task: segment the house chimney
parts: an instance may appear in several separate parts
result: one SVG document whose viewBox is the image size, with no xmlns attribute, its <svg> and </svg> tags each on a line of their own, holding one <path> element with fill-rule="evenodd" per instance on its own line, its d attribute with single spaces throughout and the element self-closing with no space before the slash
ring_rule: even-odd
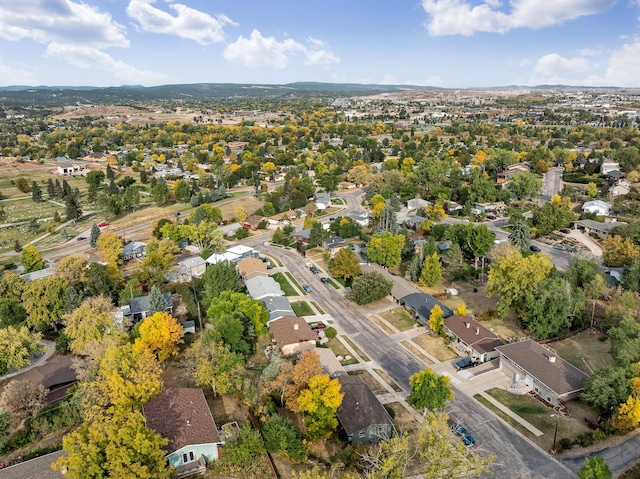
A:
<svg viewBox="0 0 640 479">
<path fill-rule="evenodd" d="M 294 330 L 298 331 L 297 330 L 299 329 L 299 327 L 298 323 L 295 323 L 294 326 Z"/>
<path fill-rule="evenodd" d="M 480 332 L 479 327 L 476 327 L 476 335 L 479 335 Z"/>
<path fill-rule="evenodd" d="M 470 322 L 465 322 L 465 324 L 466 328 L 470 328 L 471 325 Z"/>
<path fill-rule="evenodd" d="M 552 356 L 548 356 L 550 357 L 548 358 L 551 363 L 555 363 L 556 359 L 556 356 L 554 355 L 550 355 Z"/>
<path fill-rule="evenodd" d="M 356 404 L 356 410 L 359 410 L 359 404 L 356 400 L 355 406 Z"/>
<path fill-rule="evenodd" d="M 191 426 L 190 420 L 187 420 L 187 426 Z"/>
</svg>

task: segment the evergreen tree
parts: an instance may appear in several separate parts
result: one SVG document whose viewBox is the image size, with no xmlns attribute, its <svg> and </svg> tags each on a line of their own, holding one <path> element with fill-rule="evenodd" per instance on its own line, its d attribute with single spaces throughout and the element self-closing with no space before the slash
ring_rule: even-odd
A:
<svg viewBox="0 0 640 479">
<path fill-rule="evenodd" d="M 95 222 L 92 226 L 90 236 L 90 243 L 91 247 L 95 248 L 97 244 L 97 241 L 101 233 L 100 229 Z"/>
<path fill-rule="evenodd" d="M 309 248 L 313 248 L 320 245 L 324 236 L 322 226 L 319 222 L 314 222 L 311 228 L 309 239 L 309 243 L 308 244 Z"/>
<path fill-rule="evenodd" d="M 422 272 L 423 259 L 421 254 L 416 254 L 411 260 L 407 268 L 405 276 L 412 281 L 417 281 L 420 276 Z"/>
<path fill-rule="evenodd" d="M 49 177 L 47 184 L 47 193 L 49 198 L 51 199 L 55 198 L 56 194 L 56 191 L 55 186 L 52 179 L 50 178 Z"/>
<path fill-rule="evenodd" d="M 149 295 L 149 316 L 157 312 L 165 312 L 168 306 L 162 293 L 157 286 L 153 285 L 151 289 Z"/>
<path fill-rule="evenodd" d="M 108 164 L 106 168 L 106 172 L 105 174 L 107 179 L 112 180 L 116 179 L 115 178 L 115 174 L 113 171 L 113 170 L 109 164 Z"/>
<path fill-rule="evenodd" d="M 35 202 L 41 202 L 43 201 L 42 194 L 41 190 L 38 185 L 34 180 L 32 183 L 32 200 Z"/>
<path fill-rule="evenodd" d="M 62 192 L 61 199 L 65 199 L 72 194 L 72 191 L 70 186 L 66 180 L 63 180 L 62 187 Z"/>
<path fill-rule="evenodd" d="M 72 194 L 66 195 L 66 213 L 67 221 L 72 220 L 76 220 L 82 217 L 82 211 L 76 199 Z"/>
<path fill-rule="evenodd" d="M 148 180 L 148 174 L 145 169 L 141 170 L 140 171 L 140 182 L 143 184 L 147 184 Z"/>
<path fill-rule="evenodd" d="M 512 229 L 509 238 L 510 242 L 521 250 L 528 250 L 530 246 L 531 238 L 531 233 L 529 227 L 524 220 L 518 220 L 512 225 Z"/>
<path fill-rule="evenodd" d="M 61 198 L 63 193 L 63 192 L 62 188 L 58 179 L 56 179 L 55 182 L 54 191 L 55 189 L 55 198 Z"/>
</svg>

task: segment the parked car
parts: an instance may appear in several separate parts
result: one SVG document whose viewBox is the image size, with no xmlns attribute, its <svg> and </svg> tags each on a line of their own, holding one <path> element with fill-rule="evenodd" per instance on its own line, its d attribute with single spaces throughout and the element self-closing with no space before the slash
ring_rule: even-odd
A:
<svg viewBox="0 0 640 479">
<path fill-rule="evenodd" d="M 453 433 L 460 437 L 465 445 L 469 447 L 475 445 L 475 440 L 473 436 L 460 424 L 456 424 L 453 428 Z"/>
<path fill-rule="evenodd" d="M 109 225 L 109 222 L 105 221 L 102 222 L 96 225 L 99 227 L 105 227 Z"/>
<path fill-rule="evenodd" d="M 315 331 L 323 330 L 327 328 L 327 325 L 323 323 L 315 323 L 310 325 L 311 329 Z"/>
<path fill-rule="evenodd" d="M 565 245 L 557 244 L 553 246 L 553 249 L 560 250 L 560 251 L 564 251 L 568 249 Z"/>
<path fill-rule="evenodd" d="M 454 368 L 458 371 L 469 368 L 474 367 L 478 365 L 478 362 L 469 357 L 465 357 L 454 363 Z"/>
<path fill-rule="evenodd" d="M 320 280 L 322 283 L 327 284 L 329 283 L 329 281 L 327 277 L 321 277 Z"/>
<path fill-rule="evenodd" d="M 561 232 L 565 234 L 570 234 L 571 232 L 571 230 L 567 228 L 562 228 L 564 229 L 560 229 L 560 233 Z"/>
<path fill-rule="evenodd" d="M 76 241 L 80 241 L 88 239 L 87 238 L 82 236 L 78 236 L 76 239 L 78 240 Z"/>
<path fill-rule="evenodd" d="M 311 265 L 310 270 L 313 274 L 318 274 L 318 270 L 316 266 L 312 266 Z"/>
<path fill-rule="evenodd" d="M 308 285 L 307 284 L 303 284 L 302 287 L 305 292 L 312 292 L 312 288 Z"/>
<path fill-rule="evenodd" d="M 530 250 L 535 253 L 539 253 L 541 250 L 540 248 L 535 245 L 531 244 L 533 245 L 530 245 Z"/>
</svg>

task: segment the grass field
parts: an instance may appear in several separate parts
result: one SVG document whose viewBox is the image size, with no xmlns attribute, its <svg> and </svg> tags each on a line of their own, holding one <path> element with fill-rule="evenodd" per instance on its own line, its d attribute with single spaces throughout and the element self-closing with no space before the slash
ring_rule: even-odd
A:
<svg viewBox="0 0 640 479">
<path fill-rule="evenodd" d="M 319 313 L 321 314 L 325 314 L 324 310 L 322 310 L 316 302 L 311 302 Z"/>
<path fill-rule="evenodd" d="M 275 281 L 279 283 L 282 290 L 286 296 L 298 296 L 299 294 L 291 285 L 288 281 L 284 274 L 279 272 L 272 275 L 271 276 Z"/>
<path fill-rule="evenodd" d="M 440 361 L 447 361 L 458 356 L 446 346 L 443 339 L 439 337 L 428 335 L 430 334 L 425 334 L 412 339 L 413 341 Z"/>
<path fill-rule="evenodd" d="M 558 355 L 575 366 L 579 369 L 590 375 L 595 371 L 611 366 L 617 365 L 610 354 L 610 340 L 600 341 L 600 333 L 596 333 L 589 331 L 584 331 L 571 338 L 549 344 Z"/>
<path fill-rule="evenodd" d="M 381 316 L 400 331 L 405 331 L 414 328 L 418 323 L 402 308 L 397 308 L 392 310 L 380 313 L 380 317 Z"/>
<path fill-rule="evenodd" d="M 307 302 L 303 301 L 298 301 L 300 302 L 295 302 L 291 303 L 292 309 L 297 316 L 310 316 L 315 314 L 312 309 Z"/>
<path fill-rule="evenodd" d="M 340 355 L 344 357 L 351 354 L 347 348 L 337 338 L 330 339 L 326 344 L 333 352 L 336 356 Z M 352 364 L 357 364 L 358 360 L 353 357 L 351 359 L 346 361 L 341 361 L 341 364 L 344 366 Z"/>
<path fill-rule="evenodd" d="M 307 293 L 308 292 L 304 291 L 300 285 L 290 272 L 286 272 L 286 275 L 291 283 L 297 287 L 299 291 L 306 295 Z"/>
</svg>

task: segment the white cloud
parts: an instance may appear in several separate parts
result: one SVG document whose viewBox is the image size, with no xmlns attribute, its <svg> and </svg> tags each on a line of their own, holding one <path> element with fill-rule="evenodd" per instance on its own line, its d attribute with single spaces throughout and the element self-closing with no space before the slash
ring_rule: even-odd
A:
<svg viewBox="0 0 640 479">
<path fill-rule="evenodd" d="M 535 64 L 533 68 L 533 74 L 530 80 L 530 84 L 558 84 L 575 85 L 584 84 L 584 73 L 590 70 L 591 64 L 586 58 L 582 57 L 567 58 L 555 53 L 542 56 Z"/>
<path fill-rule="evenodd" d="M 38 83 L 36 76 L 32 72 L 19 68 L 15 68 L 4 64 L 2 59 L 0 56 L 0 85 L 33 85 Z"/>
<path fill-rule="evenodd" d="M 132 83 L 139 83 L 145 85 L 152 85 L 166 83 L 172 80 L 169 76 L 148 70 L 140 70 L 131 65 L 115 59 L 106 53 L 96 48 L 90 46 L 56 43 L 50 43 L 47 47 L 45 55 L 49 57 L 61 58 L 74 66 L 85 69 L 97 69 L 107 73 L 117 80 Z"/>
<path fill-rule="evenodd" d="M 109 13 L 100 12 L 97 7 L 69 0 L 1 0 L 0 5 L 0 37 L 9 40 L 17 41 L 23 39 L 31 39 L 43 44 L 47 44 L 51 42 L 74 43 L 93 46 L 97 48 L 116 47 L 127 47 L 129 43 L 124 33 L 124 28 L 113 20 Z"/>
<path fill-rule="evenodd" d="M 248 38 L 241 36 L 233 43 L 229 44 L 224 50 L 223 55 L 227 61 L 240 63 L 248 67 L 269 67 L 277 69 L 286 68 L 291 57 L 300 54 L 305 56 L 305 65 L 324 65 L 339 63 L 340 59 L 329 50 L 324 42 L 312 38 L 308 38 L 309 48 L 292 39 L 286 39 L 280 42 L 273 37 L 264 37 L 258 30 L 254 29 Z"/>
<path fill-rule="evenodd" d="M 431 36 L 456 35 L 470 36 L 477 32 L 504 33 L 515 28 L 527 28 L 538 29 L 563 23 L 581 16 L 597 14 L 606 10 L 615 4 L 615 0 L 565 0 L 559 1 L 537 0 L 513 0 L 509 3 L 510 11 L 506 12 L 499 10 L 500 2 L 495 0 L 486 0 L 478 5 L 474 5 L 464 0 L 422 0 L 422 7 L 430 17 L 425 26 Z"/>
<path fill-rule="evenodd" d="M 128 15 L 137 21 L 143 31 L 161 34 L 171 34 L 185 39 L 192 40 L 202 45 L 207 45 L 223 41 L 225 37 L 224 29 L 226 25 L 236 26 L 237 24 L 227 17 L 221 14 L 214 16 L 179 3 L 169 3 L 169 8 L 174 11 L 175 15 L 154 7 L 156 0 L 131 0 L 126 10 Z"/>
<path fill-rule="evenodd" d="M 599 84 L 608 86 L 637 87 L 640 76 L 640 39 L 636 38 L 632 42 L 624 44 L 617 50 L 613 51 L 609 59 L 608 65 L 603 77 Z"/>
<path fill-rule="evenodd" d="M 576 52 L 581 56 L 597 56 L 602 54 L 603 53 L 602 49 L 588 48 L 582 48 L 584 49 L 580 49 Z"/>
</svg>

